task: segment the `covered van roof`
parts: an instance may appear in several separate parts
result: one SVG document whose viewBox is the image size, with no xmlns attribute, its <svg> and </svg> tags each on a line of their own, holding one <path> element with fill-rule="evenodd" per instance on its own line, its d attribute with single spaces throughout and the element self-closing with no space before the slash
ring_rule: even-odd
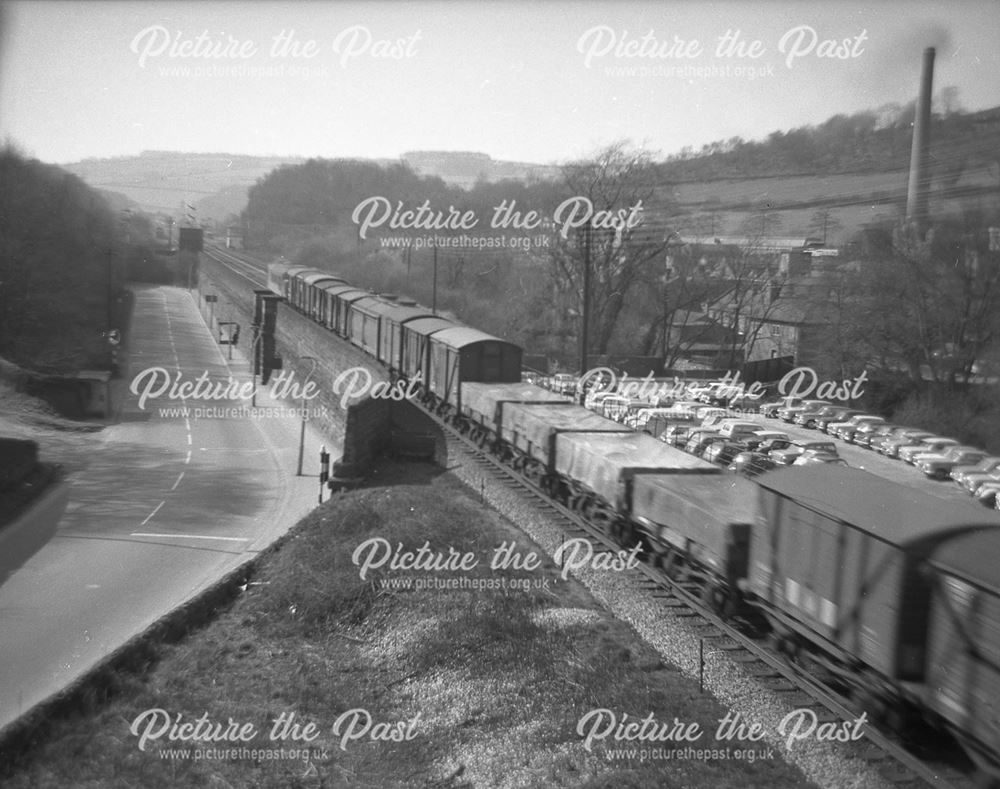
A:
<svg viewBox="0 0 1000 789">
<path fill-rule="evenodd" d="M 324 280 L 337 281 L 335 282 L 346 284 L 346 280 L 331 273 L 325 272 L 315 271 L 307 274 L 303 273 L 300 276 L 303 281 L 310 285 L 314 285 Z"/>
<path fill-rule="evenodd" d="M 508 342 L 479 330 L 462 326 L 455 327 L 435 333 L 434 341 L 444 344 L 452 348 L 459 349 L 481 342 L 496 342 L 510 346 Z"/>
<path fill-rule="evenodd" d="M 759 485 L 829 517 L 848 523 L 890 544 L 901 546 L 944 536 L 950 532 L 1000 525 L 1000 513 L 988 511 L 971 502 L 946 500 L 920 490 L 896 483 L 862 470 L 841 466 L 823 464 L 773 471 L 756 478 Z"/>
<path fill-rule="evenodd" d="M 440 331 L 456 327 L 455 322 L 451 320 L 438 316 L 415 319 L 406 324 L 407 330 L 425 336 L 433 334 Z"/>
<path fill-rule="evenodd" d="M 1000 529 L 990 528 L 980 530 L 950 539 L 937 549 L 931 558 L 930 563 L 947 573 L 991 590 L 996 594 L 1000 594 Z"/>
</svg>

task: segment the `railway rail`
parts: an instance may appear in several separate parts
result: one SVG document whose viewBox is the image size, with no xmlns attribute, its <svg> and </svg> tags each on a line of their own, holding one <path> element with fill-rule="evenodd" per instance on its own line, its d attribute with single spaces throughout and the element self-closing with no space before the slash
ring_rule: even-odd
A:
<svg viewBox="0 0 1000 789">
<path fill-rule="evenodd" d="M 701 597 L 701 590 L 675 581 L 658 568 L 642 563 L 628 573 L 639 588 L 652 593 L 662 606 L 700 630 L 701 639 L 742 667 L 744 672 L 776 694 L 795 700 L 794 707 L 812 709 L 820 723 L 846 720 L 858 717 L 848 700 L 810 675 L 807 668 L 776 654 L 735 625 L 722 620 Z M 549 496 L 530 479 L 482 448 L 432 411 L 423 409 L 443 429 L 450 452 L 466 456 L 477 469 L 516 494 L 555 523 L 567 539 L 585 538 L 596 552 L 602 550 L 619 551 L 622 547 L 600 529 Z M 876 768 L 886 780 L 899 787 L 933 786 L 939 789 L 969 789 L 974 782 L 957 768 L 924 761 L 891 737 L 866 724 L 863 728 L 864 738 L 856 746 L 859 758 Z"/>
<path fill-rule="evenodd" d="M 217 247 L 206 247 L 202 253 L 208 257 L 252 284 L 255 289 L 262 289 L 267 287 L 267 269 L 265 264 L 244 256 L 239 256 Z"/>
</svg>

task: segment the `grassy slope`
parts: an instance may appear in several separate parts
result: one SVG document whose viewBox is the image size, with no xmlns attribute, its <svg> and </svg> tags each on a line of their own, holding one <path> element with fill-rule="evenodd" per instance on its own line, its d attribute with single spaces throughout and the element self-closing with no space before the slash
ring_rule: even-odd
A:
<svg viewBox="0 0 1000 789">
<path fill-rule="evenodd" d="M 182 643 L 162 648 L 159 663 L 142 676 L 122 676 L 116 698 L 72 719 L 54 722 L 52 731 L 9 775 L 0 774 L 3 787 L 318 787 L 505 786 L 664 787 L 728 786 L 781 788 L 806 785 L 801 773 L 778 760 L 608 760 L 601 742 L 588 754 L 575 728 L 581 715 L 600 707 L 641 718 L 652 711 L 659 721 L 699 722 L 706 731 L 698 747 L 715 747 L 714 730 L 727 709 L 668 666 L 624 624 L 610 617 L 573 581 L 562 581 L 550 562 L 533 572 L 489 569 L 488 558 L 502 541 L 516 539 L 523 555 L 535 548 L 506 521 L 480 504 L 459 482 L 429 466 L 385 466 L 377 480 L 385 484 L 331 500 L 302 521 L 283 545 L 264 559 L 255 581 L 230 609 Z M 129 725 L 144 709 L 161 708 L 190 722 L 206 712 L 212 721 L 252 722 L 260 734 L 244 747 L 298 749 L 299 744 L 268 741 L 270 721 L 285 711 L 319 727 L 311 758 L 167 760 L 159 749 L 197 745 L 159 739 L 140 752 Z M 361 579 L 350 555 L 362 541 L 374 535 L 416 550 L 427 540 L 434 551 L 473 551 L 481 560 L 466 576 L 527 579 L 549 588 L 526 591 L 387 591 Z M 405 722 L 419 715 L 408 742 L 340 742 L 330 731 L 339 714 L 358 707 L 369 711 L 374 721 Z M 428 577 L 427 572 L 379 571 L 380 578 Z"/>
</svg>

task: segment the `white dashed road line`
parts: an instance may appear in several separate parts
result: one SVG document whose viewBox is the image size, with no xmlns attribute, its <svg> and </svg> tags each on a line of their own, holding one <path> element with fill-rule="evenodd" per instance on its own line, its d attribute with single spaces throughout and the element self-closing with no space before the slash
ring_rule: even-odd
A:
<svg viewBox="0 0 1000 789">
<path fill-rule="evenodd" d="M 184 539 L 207 540 L 229 541 L 236 542 L 249 542 L 250 538 L 229 537 L 206 535 L 194 535 L 183 533 L 167 533 L 163 534 L 153 533 L 137 533 L 129 535 L 133 537 L 158 538 L 171 538 Z"/>
</svg>

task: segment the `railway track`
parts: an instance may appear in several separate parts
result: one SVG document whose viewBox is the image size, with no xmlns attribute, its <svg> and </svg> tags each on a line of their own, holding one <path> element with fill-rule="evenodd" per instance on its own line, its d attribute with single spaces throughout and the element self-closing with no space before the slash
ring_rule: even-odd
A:
<svg viewBox="0 0 1000 789">
<path fill-rule="evenodd" d="M 811 675 L 806 667 L 789 659 L 717 615 L 710 604 L 701 600 L 701 590 L 670 578 L 659 569 L 644 564 L 627 572 L 637 591 L 645 591 L 673 617 L 684 621 L 699 640 L 717 655 L 723 655 L 745 675 L 777 697 L 787 700 L 793 709 L 810 709 L 819 723 L 841 724 L 858 717 L 850 701 Z M 545 515 L 566 539 L 585 538 L 595 552 L 606 550 L 617 551 L 622 547 L 603 531 L 580 515 L 552 498 L 532 481 L 482 448 L 436 414 L 426 411 L 441 428 L 454 455 L 468 457 L 468 467 L 477 468 L 499 486 L 507 489 L 531 509 Z M 889 782 L 899 787 L 934 786 L 944 789 L 967 789 L 973 784 L 962 770 L 951 765 L 928 762 L 909 751 L 893 738 L 867 724 L 860 728 L 864 738 L 848 747 L 851 758 L 864 760 Z M 209 256 L 257 286 L 263 275 L 263 266 L 213 248 Z"/>
<path fill-rule="evenodd" d="M 706 647 L 725 654 L 730 661 L 740 665 L 744 673 L 790 703 L 793 708 L 808 708 L 815 714 L 819 723 L 837 723 L 857 718 L 859 712 L 849 707 L 850 701 L 811 676 L 803 666 L 789 661 L 734 625 L 721 619 L 701 597 L 701 591 L 673 580 L 660 570 L 643 563 L 628 572 L 632 582 L 653 596 L 663 608 L 688 621 Z M 580 538 L 588 540 L 595 552 L 603 550 L 618 551 L 623 547 L 581 516 L 550 497 L 530 480 L 462 434 L 434 413 L 426 412 L 442 427 L 451 454 L 467 457 L 478 470 L 551 520 L 567 539 Z M 891 737 L 866 724 L 862 729 L 864 737 L 852 746 L 852 753 L 873 767 L 890 783 L 901 788 L 931 786 L 940 789 L 970 789 L 974 781 L 955 767 L 925 762 Z"/>
<path fill-rule="evenodd" d="M 206 247 L 202 253 L 252 284 L 254 288 L 261 289 L 267 287 L 267 272 L 266 265 L 244 256 L 239 256 L 216 247 Z"/>
</svg>

